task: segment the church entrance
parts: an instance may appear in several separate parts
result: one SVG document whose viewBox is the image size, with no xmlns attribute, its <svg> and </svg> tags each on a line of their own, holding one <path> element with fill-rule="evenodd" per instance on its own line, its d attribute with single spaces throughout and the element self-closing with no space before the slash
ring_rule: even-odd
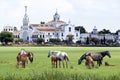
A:
<svg viewBox="0 0 120 80">
<path fill-rule="evenodd" d="M 27 32 L 26 31 L 22 33 L 24 34 L 22 35 L 23 39 L 24 42 L 28 42 L 29 40 L 29 36 Z"/>
</svg>

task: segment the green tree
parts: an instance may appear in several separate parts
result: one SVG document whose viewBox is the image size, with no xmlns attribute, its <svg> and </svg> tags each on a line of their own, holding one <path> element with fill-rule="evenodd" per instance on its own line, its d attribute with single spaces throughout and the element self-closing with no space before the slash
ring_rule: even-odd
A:
<svg viewBox="0 0 120 80">
<path fill-rule="evenodd" d="M 120 30 L 117 30 L 115 33 L 117 36 L 119 31 L 120 33 Z"/>
<path fill-rule="evenodd" d="M 23 39 L 18 39 L 14 41 L 16 42 L 15 43 L 23 42 Z"/>
<path fill-rule="evenodd" d="M 76 26 L 75 29 L 76 30 L 80 31 L 80 33 L 86 33 L 87 32 L 83 26 Z"/>
<path fill-rule="evenodd" d="M 90 42 L 90 40 L 88 36 L 86 39 L 86 44 L 88 45 Z"/>
<path fill-rule="evenodd" d="M 45 22 L 41 21 L 40 24 L 45 24 Z"/>
<path fill-rule="evenodd" d="M 73 41 L 73 35 L 68 35 L 70 36 L 66 36 L 68 37 L 68 41 L 71 42 Z"/>
<path fill-rule="evenodd" d="M 99 39 L 95 38 L 91 38 L 91 41 L 95 43 L 96 46 L 100 41 Z"/>
<path fill-rule="evenodd" d="M 108 39 L 110 40 L 107 40 L 107 43 L 110 45 L 112 45 L 114 41 L 112 39 Z"/>
<path fill-rule="evenodd" d="M 100 31 L 97 33 L 102 34 L 111 34 L 110 30 L 109 30 L 104 29 Z"/>
<path fill-rule="evenodd" d="M 1 32 L 0 35 L 0 40 L 3 44 L 4 42 L 6 46 L 9 42 L 13 42 L 14 40 L 13 34 L 10 32 Z"/>
<path fill-rule="evenodd" d="M 49 41 L 50 42 L 57 44 L 62 41 L 58 38 L 50 38 Z"/>
<path fill-rule="evenodd" d="M 42 38 L 37 38 L 37 44 L 42 44 L 43 41 L 44 43 L 44 39 Z"/>
</svg>

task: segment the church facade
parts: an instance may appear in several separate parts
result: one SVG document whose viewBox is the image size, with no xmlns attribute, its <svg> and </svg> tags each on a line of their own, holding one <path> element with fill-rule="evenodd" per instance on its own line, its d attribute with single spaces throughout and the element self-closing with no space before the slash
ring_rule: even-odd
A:
<svg viewBox="0 0 120 80">
<path fill-rule="evenodd" d="M 74 43 L 75 42 L 79 40 L 80 40 L 80 32 L 75 30 L 75 26 L 71 24 L 70 20 L 69 22 L 67 22 L 60 20 L 60 16 L 56 10 L 56 12 L 53 16 L 53 20 L 50 21 L 46 23 L 34 24 L 30 24 L 29 22 L 29 18 L 27 14 L 27 6 L 25 6 L 25 14 L 23 20 L 23 25 L 21 27 L 20 31 L 19 31 L 16 33 L 13 34 L 16 36 L 20 36 L 16 38 L 20 38 L 23 39 L 24 42 L 31 42 L 35 41 L 39 38 L 43 38 L 46 43 L 47 41 L 48 43 L 49 39 L 54 38 L 58 38 L 62 41 L 63 40 L 68 40 L 69 37 L 72 37 Z"/>
</svg>

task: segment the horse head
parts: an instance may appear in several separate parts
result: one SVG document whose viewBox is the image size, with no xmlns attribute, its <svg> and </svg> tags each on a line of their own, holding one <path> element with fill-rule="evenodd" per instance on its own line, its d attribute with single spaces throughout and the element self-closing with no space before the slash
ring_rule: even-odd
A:
<svg viewBox="0 0 120 80">
<path fill-rule="evenodd" d="M 30 56 L 28 56 L 31 63 L 33 62 L 33 56 L 34 56 L 32 52 L 28 52 L 28 55 Z"/>
<path fill-rule="evenodd" d="M 49 51 L 48 53 L 48 57 L 50 57 L 52 55 L 52 51 Z"/>
<path fill-rule="evenodd" d="M 80 65 L 82 61 L 82 60 L 86 58 L 86 53 L 82 55 L 78 61 L 78 65 Z"/>
<path fill-rule="evenodd" d="M 64 57 L 65 60 L 70 61 L 68 56 L 67 53 Z"/>
<path fill-rule="evenodd" d="M 110 59 L 111 57 L 110 52 L 109 51 L 105 51 L 105 53 Z"/>
</svg>

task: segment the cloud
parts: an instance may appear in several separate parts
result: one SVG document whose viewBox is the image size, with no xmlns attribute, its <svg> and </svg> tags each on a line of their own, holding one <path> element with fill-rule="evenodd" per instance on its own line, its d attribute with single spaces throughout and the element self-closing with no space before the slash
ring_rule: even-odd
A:
<svg viewBox="0 0 120 80">
<path fill-rule="evenodd" d="M 91 31 L 95 25 L 99 30 L 104 28 L 109 29 L 114 32 L 119 29 L 120 13 L 120 0 L 2 0 L 0 4 L 0 19 L 1 17 L 0 24 L 0 28 L 6 25 L 11 25 L 20 27 L 22 25 L 22 21 L 24 14 L 24 6 L 27 5 L 28 7 L 28 15 L 30 19 L 30 23 L 38 23 L 41 21 L 45 21 L 45 22 L 49 21 L 53 19 L 53 16 L 57 8 L 57 10 L 61 17 L 61 20 L 65 20 L 66 22 L 70 19 L 73 24 L 76 25 L 82 25 L 89 31 Z M 114 25 L 114 30 L 113 28 Z"/>
</svg>

